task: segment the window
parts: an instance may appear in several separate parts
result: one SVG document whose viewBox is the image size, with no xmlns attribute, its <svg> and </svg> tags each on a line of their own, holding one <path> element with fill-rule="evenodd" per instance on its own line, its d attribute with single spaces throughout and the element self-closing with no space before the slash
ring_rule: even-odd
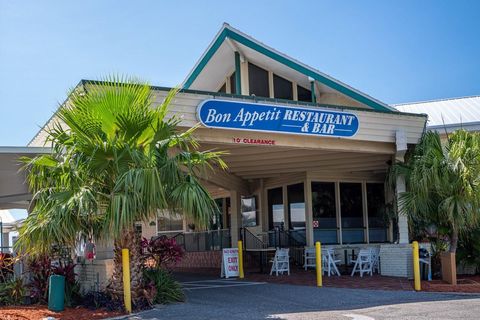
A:
<svg viewBox="0 0 480 320">
<path fill-rule="evenodd" d="M 313 225 L 314 238 L 314 242 L 319 241 L 326 244 L 334 244 L 338 243 L 337 236 L 336 200 L 335 199 L 335 182 L 312 182 L 311 186 L 312 192 Z"/>
<path fill-rule="evenodd" d="M 256 197 L 254 196 L 252 197 L 242 197 L 241 202 L 241 211 L 242 223 L 242 227 L 252 227 L 257 226 L 257 218 L 256 201 Z"/>
<path fill-rule="evenodd" d="M 220 93 L 226 93 L 226 83 L 223 83 L 222 87 L 217 91 Z"/>
<path fill-rule="evenodd" d="M 249 87 L 250 95 L 254 95 L 260 97 L 269 97 L 269 82 L 268 71 L 248 62 L 248 69 Z"/>
<path fill-rule="evenodd" d="M 231 94 L 241 94 L 236 92 L 236 78 L 235 73 L 234 71 L 230 77 L 230 86 Z"/>
<path fill-rule="evenodd" d="M 224 210 L 223 208 L 224 200 L 223 198 L 214 199 L 217 206 L 217 209 L 213 215 L 212 215 L 210 223 L 210 230 L 218 230 L 223 228 L 223 214 Z"/>
<path fill-rule="evenodd" d="M 359 243 L 364 242 L 364 226 L 363 215 L 362 192 L 362 187 L 361 183 L 340 183 L 340 201 L 342 232 L 342 239 L 343 243 Z"/>
<path fill-rule="evenodd" d="M 304 190 L 304 184 L 302 183 L 287 186 L 288 202 L 288 209 L 289 223 L 290 229 L 305 229 L 305 213 Z"/>
<path fill-rule="evenodd" d="M 297 100 L 300 101 L 308 102 L 312 102 L 312 96 L 311 91 L 300 86 L 297 86 Z"/>
<path fill-rule="evenodd" d="M 369 242 L 387 242 L 387 234 L 389 222 L 385 204 L 385 198 L 384 187 L 383 183 L 367 183 L 367 206 L 368 216 L 369 238 Z"/>
<path fill-rule="evenodd" d="M 274 74 L 273 76 L 274 98 L 293 100 L 293 97 L 292 82 L 289 81 L 281 77 Z"/>
<path fill-rule="evenodd" d="M 287 186 L 288 202 L 288 215 L 290 232 L 290 236 L 300 245 L 306 245 L 306 224 L 305 211 L 304 188 L 304 184 L 302 183 Z"/>
<path fill-rule="evenodd" d="M 275 228 L 284 229 L 285 223 L 285 219 L 283 199 L 283 194 L 282 187 L 278 187 L 280 188 L 269 189 L 267 193 L 268 193 L 268 205 L 269 223 L 269 227 L 271 230 Z"/>
<path fill-rule="evenodd" d="M 176 213 L 172 213 L 165 211 L 163 211 L 158 213 L 157 220 L 157 233 L 181 232 L 183 231 L 183 221 L 182 216 Z"/>
</svg>

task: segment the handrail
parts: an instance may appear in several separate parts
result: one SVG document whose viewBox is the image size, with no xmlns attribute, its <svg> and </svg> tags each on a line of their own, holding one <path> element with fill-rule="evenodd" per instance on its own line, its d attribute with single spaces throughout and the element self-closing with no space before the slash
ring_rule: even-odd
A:
<svg viewBox="0 0 480 320">
<path fill-rule="evenodd" d="M 241 237 L 243 242 L 243 246 L 245 250 L 252 249 L 264 249 L 268 247 L 267 243 L 263 241 L 249 230 L 244 227 L 240 229 L 241 231 Z"/>
<path fill-rule="evenodd" d="M 268 232 L 269 236 L 269 243 L 271 240 L 270 246 L 283 248 L 286 247 L 301 247 L 305 246 L 305 241 L 302 242 L 296 239 L 292 234 L 293 233 L 297 231 L 287 230 L 280 230 L 276 229 L 278 230 L 272 230 Z"/>
<path fill-rule="evenodd" d="M 178 245 L 182 246 L 185 251 L 189 252 L 208 251 L 212 251 L 221 250 L 230 246 L 231 239 L 230 236 L 230 229 L 219 229 L 217 230 L 211 230 L 195 232 L 180 232 L 173 235 L 169 235 L 165 234 L 167 237 L 176 239 Z"/>
</svg>

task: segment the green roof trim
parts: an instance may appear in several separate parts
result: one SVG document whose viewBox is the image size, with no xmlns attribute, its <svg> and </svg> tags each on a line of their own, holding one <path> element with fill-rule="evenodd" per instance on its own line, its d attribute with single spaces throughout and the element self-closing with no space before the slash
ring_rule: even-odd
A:
<svg viewBox="0 0 480 320">
<path fill-rule="evenodd" d="M 229 38 L 238 42 L 260 53 L 305 75 L 312 78 L 329 87 L 347 96 L 376 110 L 380 111 L 393 112 L 390 108 L 383 104 L 357 92 L 348 87 L 298 63 L 253 41 L 231 29 L 226 25 L 220 33 L 194 69 L 184 83 L 184 88 L 188 89 L 192 84 L 209 61 L 226 38 Z"/>
</svg>

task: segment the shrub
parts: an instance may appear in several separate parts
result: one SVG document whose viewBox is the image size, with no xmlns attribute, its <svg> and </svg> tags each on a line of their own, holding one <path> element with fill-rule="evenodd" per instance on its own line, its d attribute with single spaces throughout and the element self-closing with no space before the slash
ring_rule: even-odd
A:
<svg viewBox="0 0 480 320">
<path fill-rule="evenodd" d="M 11 279 L 7 281 L 0 284 L 0 305 L 17 305 L 22 303 L 25 295 L 25 288 L 23 282 L 21 278 Z"/>
<path fill-rule="evenodd" d="M 6 282 L 10 280 L 13 276 L 13 267 L 15 262 L 15 258 L 9 253 L 4 253 L 0 252 L 0 282 Z"/>
<path fill-rule="evenodd" d="M 75 305 L 80 302 L 81 298 L 80 291 L 80 286 L 75 279 L 76 274 L 75 274 L 74 269 L 76 265 L 73 262 L 64 260 L 63 263 L 60 259 L 58 265 L 53 265 L 51 260 L 47 255 L 31 258 L 28 262 L 28 270 L 31 275 L 31 281 L 29 285 L 30 292 L 30 296 L 35 302 L 45 303 L 47 302 L 48 288 L 48 284 L 50 275 L 61 275 L 65 277 L 65 305 L 70 307 Z"/>
<path fill-rule="evenodd" d="M 82 305 L 88 309 L 93 310 L 101 308 L 105 308 L 109 311 L 124 311 L 123 301 L 117 301 L 113 299 L 110 295 L 105 292 L 101 291 L 89 291 L 82 299 Z"/>
<path fill-rule="evenodd" d="M 145 259 L 150 267 L 158 269 L 162 268 L 167 269 L 174 267 L 181 259 L 184 253 L 183 248 L 177 244 L 175 239 L 164 236 L 160 236 L 149 241 L 143 237 L 142 244 Z"/>
<path fill-rule="evenodd" d="M 146 296 L 150 296 L 152 304 L 164 304 L 183 301 L 185 297 L 180 284 L 174 280 L 172 276 L 168 271 L 160 269 L 144 269 L 144 275 L 145 287 L 147 292 Z"/>
<path fill-rule="evenodd" d="M 30 292 L 30 296 L 34 302 L 47 303 L 48 287 L 48 279 L 52 272 L 51 265 L 51 259 L 47 256 L 40 256 L 29 259 L 27 263 L 27 268 L 31 275 L 31 280 L 29 286 Z"/>
</svg>

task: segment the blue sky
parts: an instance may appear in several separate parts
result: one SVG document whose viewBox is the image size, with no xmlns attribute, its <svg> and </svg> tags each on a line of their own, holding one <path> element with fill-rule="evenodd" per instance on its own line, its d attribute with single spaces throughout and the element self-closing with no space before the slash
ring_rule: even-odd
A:
<svg viewBox="0 0 480 320">
<path fill-rule="evenodd" d="M 0 112 L 2 123 L 0 127 L 0 145 L 25 145 L 51 115 L 68 91 L 82 79 L 97 79 L 112 73 L 126 74 L 137 76 L 155 85 L 173 86 L 181 82 L 206 48 L 224 21 L 263 42 L 350 85 L 387 103 L 396 103 L 480 94 L 480 1 L 280 1 L 106 1 L 14 1 L 0 0 Z"/>
</svg>

